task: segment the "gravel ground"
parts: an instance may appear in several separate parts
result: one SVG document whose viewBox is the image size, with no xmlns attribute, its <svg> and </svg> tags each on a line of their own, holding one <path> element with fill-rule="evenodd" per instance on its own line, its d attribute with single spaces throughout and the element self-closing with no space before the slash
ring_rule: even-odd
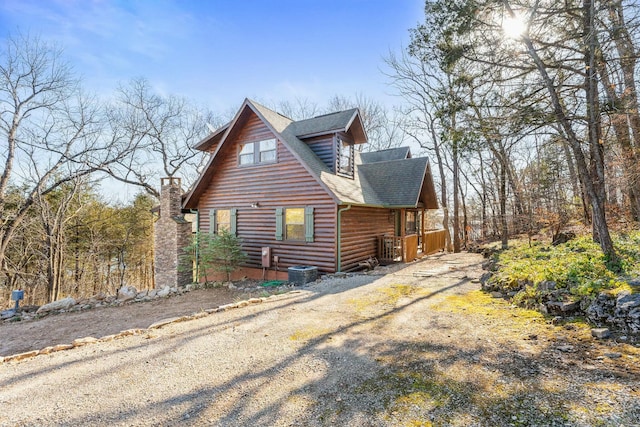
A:
<svg viewBox="0 0 640 427">
<path fill-rule="evenodd" d="M 525 426 L 640 426 L 640 351 L 635 347 L 611 341 L 593 341 L 586 326 L 576 323 L 553 325 L 545 318 L 490 298 L 478 291 L 481 257 L 471 254 L 437 255 L 383 275 L 364 275 L 325 280 L 263 302 L 149 330 L 142 334 L 0 364 L 0 426 L 177 426 L 258 426 L 325 425 L 380 426 L 386 425 Z"/>
</svg>

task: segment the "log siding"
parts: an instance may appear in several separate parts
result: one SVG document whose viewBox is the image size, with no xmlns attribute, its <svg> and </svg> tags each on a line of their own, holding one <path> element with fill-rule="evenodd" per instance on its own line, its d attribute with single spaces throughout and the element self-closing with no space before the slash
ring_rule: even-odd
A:
<svg viewBox="0 0 640 427">
<path fill-rule="evenodd" d="M 261 248 L 267 246 L 272 248 L 272 256 L 279 256 L 279 269 L 302 264 L 317 266 L 321 272 L 335 272 L 335 231 L 336 203 L 281 142 L 277 142 L 277 163 L 238 166 L 238 153 L 240 144 L 275 137 L 268 127 L 256 116 L 252 114 L 235 137 L 224 145 L 214 174 L 198 202 L 201 232 L 209 232 L 209 209 L 237 209 L 237 234 L 243 241 L 243 250 L 249 255 L 248 267 L 261 267 Z M 276 208 L 302 207 L 313 206 L 314 232 L 313 242 L 276 241 Z"/>
<path fill-rule="evenodd" d="M 360 206 L 353 206 L 352 208 L 342 213 L 341 222 L 341 271 L 348 271 L 357 267 L 359 262 L 377 256 L 377 240 L 378 236 L 388 234 L 393 236 L 395 231 L 394 216 L 393 211 L 389 209 L 364 207 Z"/>
</svg>

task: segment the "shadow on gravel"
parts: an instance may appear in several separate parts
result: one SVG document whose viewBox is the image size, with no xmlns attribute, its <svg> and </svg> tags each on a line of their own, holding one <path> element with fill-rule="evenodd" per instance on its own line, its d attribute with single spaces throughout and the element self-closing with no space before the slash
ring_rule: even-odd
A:
<svg viewBox="0 0 640 427">
<path fill-rule="evenodd" d="M 640 425 L 640 398 L 637 374 L 624 375 L 604 365 L 583 372 L 575 367 L 576 355 L 564 354 L 559 359 L 552 343 L 540 344 L 536 354 L 524 354 L 515 349 L 487 345 L 486 338 L 473 338 L 473 318 L 460 314 L 443 314 L 433 319 L 422 335 L 399 334 L 389 341 L 359 338 L 358 330 L 375 331 L 413 310 L 424 309 L 425 303 L 442 293 L 467 285 L 470 279 L 463 279 L 366 318 L 345 318 L 343 324 L 302 341 L 294 353 L 260 369 L 254 366 L 238 367 L 243 372 L 228 379 L 162 400 L 129 402 L 117 410 L 96 410 L 87 416 L 65 419 L 65 425 L 137 425 L 150 413 L 164 425 L 217 425 L 221 426 L 282 425 L 430 425 L 469 425 L 498 426 L 509 425 L 580 426 L 597 425 Z M 153 339 L 134 346 L 104 351 L 83 359 L 70 360 L 42 370 L 24 373 L 0 380 L 0 389 L 54 370 L 73 371 L 75 364 L 96 362 L 109 356 L 117 361 L 107 367 L 102 364 L 89 376 L 68 378 L 68 388 L 112 374 L 125 366 L 134 366 L 139 373 L 147 372 L 147 359 L 160 359 L 181 351 L 193 342 L 226 331 L 251 320 L 269 321 L 270 312 L 299 306 L 329 294 L 343 292 L 372 283 L 380 277 L 366 276 L 362 280 L 317 292 L 311 286 L 306 292 L 294 294 L 243 309 L 232 316 L 208 316 L 206 325 L 185 334 L 160 338 L 166 345 L 141 359 L 136 352 L 158 342 Z M 609 392 L 617 387 L 629 390 L 625 400 Z M 265 386 L 274 382 L 288 384 L 280 390 Z M 447 334 L 466 334 L 451 340 Z"/>
<path fill-rule="evenodd" d="M 146 412 L 166 414 L 161 425 L 209 425 L 232 426 L 263 425 L 422 425 L 428 421 L 436 425 L 559 425 L 636 425 L 640 420 L 640 406 L 637 396 L 630 394 L 628 400 L 611 402 L 607 390 L 621 380 L 632 382 L 639 378 L 624 378 L 605 368 L 587 372 L 576 372 L 571 381 L 564 380 L 561 374 L 570 364 L 559 366 L 556 360 L 520 353 L 507 347 L 499 350 L 469 339 L 455 345 L 440 337 L 423 336 L 373 343 L 360 339 L 350 338 L 333 346 L 334 340 L 367 326 L 376 327 L 379 323 L 441 293 L 464 285 L 468 280 L 462 280 L 402 305 L 386 310 L 374 317 L 356 320 L 310 339 L 293 354 L 261 370 L 251 369 L 226 381 L 165 399 L 113 412 L 98 412 L 86 417 L 67 420 L 70 425 L 118 423 L 143 419 Z M 230 324 L 266 314 L 248 315 L 204 327 L 195 335 L 180 338 L 167 352 L 180 351 L 187 341 L 228 328 Z M 286 391 L 275 396 L 265 394 L 265 384 L 280 378 L 292 384 Z M 301 366 L 310 362 L 323 367 L 314 378 L 298 378 Z M 274 309 L 299 304 L 318 296 L 309 295 L 279 302 Z M 542 347 L 540 354 L 554 352 L 551 347 Z M 563 363 L 572 363 L 569 355 Z"/>
</svg>

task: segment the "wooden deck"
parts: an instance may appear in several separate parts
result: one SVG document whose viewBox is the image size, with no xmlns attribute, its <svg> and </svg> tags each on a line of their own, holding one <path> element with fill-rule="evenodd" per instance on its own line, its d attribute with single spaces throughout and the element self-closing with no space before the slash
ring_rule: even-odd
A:
<svg viewBox="0 0 640 427">
<path fill-rule="evenodd" d="M 446 238 L 445 230 L 429 230 L 424 233 L 422 237 L 421 247 L 419 249 L 419 239 L 417 234 L 413 234 L 402 237 L 398 236 L 383 235 L 378 237 L 378 259 L 381 263 L 408 262 L 412 261 L 420 255 L 429 255 L 444 250 Z"/>
</svg>

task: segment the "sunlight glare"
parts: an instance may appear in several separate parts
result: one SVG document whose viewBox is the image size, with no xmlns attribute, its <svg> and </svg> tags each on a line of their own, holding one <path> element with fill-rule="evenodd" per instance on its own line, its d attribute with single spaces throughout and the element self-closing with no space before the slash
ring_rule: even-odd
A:
<svg viewBox="0 0 640 427">
<path fill-rule="evenodd" d="M 506 37 L 512 39 L 516 39 L 520 37 L 524 33 L 526 29 L 526 25 L 525 18 L 521 15 L 517 14 L 512 17 L 507 17 L 503 19 L 502 28 L 504 33 Z"/>
</svg>

